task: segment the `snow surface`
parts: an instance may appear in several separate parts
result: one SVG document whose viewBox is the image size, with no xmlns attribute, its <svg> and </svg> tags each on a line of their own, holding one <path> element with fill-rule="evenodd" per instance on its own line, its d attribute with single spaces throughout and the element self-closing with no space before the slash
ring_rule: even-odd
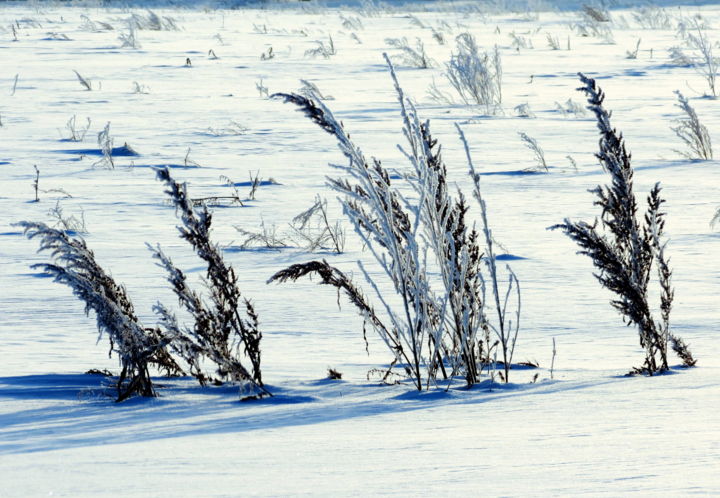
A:
<svg viewBox="0 0 720 498">
<path fill-rule="evenodd" d="M 457 494 L 526 495 L 630 494 L 673 495 L 720 494 L 720 371 L 717 251 L 720 235 L 708 225 L 719 204 L 720 166 L 717 161 L 689 162 L 673 151 L 683 146 L 669 127 L 680 116 L 673 90 L 683 91 L 716 141 L 720 135 L 720 101 L 701 97 L 706 83 L 693 68 L 671 66 L 666 49 L 681 44 L 674 29 L 640 29 L 630 10 L 613 11 L 614 44 L 571 31 L 579 13 L 565 10 L 481 13 L 460 2 L 418 3 L 416 12 L 388 7 L 326 8 L 313 3 L 233 10 L 175 8 L 155 11 L 176 21 L 180 31 L 137 31 L 140 49 L 122 48 L 118 38 L 133 10 L 90 6 L 73 7 L 35 2 L 0 6 L 0 168 L 3 188 L 0 192 L 0 496 L 113 496 Z M 383 386 L 365 376 L 369 370 L 387 365 L 390 354 L 372 335 L 367 355 L 359 316 L 331 290 L 307 281 L 268 287 L 267 278 L 286 265 L 320 257 L 348 271 L 370 258 L 351 233 L 345 254 L 310 254 L 297 247 L 280 250 L 241 250 L 236 225 L 250 230 L 275 225 L 281 230 L 319 194 L 329 199 L 334 218 L 342 216 L 325 182 L 329 163 L 343 161 L 332 139 L 289 106 L 264 98 L 255 87 L 261 80 L 270 92 L 297 90 L 300 78 L 311 81 L 334 100 L 326 101 L 365 152 L 400 170 L 407 167 L 394 145 L 402 141 L 396 97 L 381 54 L 389 49 L 386 37 L 420 37 L 438 63 L 448 60 L 455 35 L 468 30 L 486 47 L 500 46 L 503 63 L 504 114 L 490 117 L 471 107 L 435 104 L 425 93 L 432 80 L 443 86 L 442 67 L 422 70 L 397 66 L 399 79 L 442 143 L 450 178 L 469 195 L 470 182 L 454 123 L 464 126 L 481 178 L 494 236 L 506 246 L 523 289 L 523 315 L 515 360 L 539 361 L 541 368 L 512 371 L 511 385 L 485 383 L 470 391 L 456 388 L 417 393 L 408 385 Z M 168 164 L 196 197 L 229 193 L 220 176 L 247 183 L 250 170 L 278 184 L 264 183 L 247 206 L 215 208 L 213 233 L 241 278 L 241 289 L 256 305 L 263 326 L 263 374 L 276 398 L 239 404 L 237 387 L 201 388 L 191 379 L 157 379 L 162 397 L 113 404 L 102 377 L 82 374 L 90 368 L 118 369 L 78 300 L 28 265 L 48 260 L 11 223 L 22 220 L 48 221 L 58 199 L 66 216 L 85 217 L 87 241 L 100 263 L 125 285 L 144 324 L 154 324 L 151 307 L 158 299 L 171 306 L 176 301 L 143 244 L 158 242 L 180 267 L 199 278 L 204 268 L 177 236 L 176 219 L 151 168 Z M 667 200 L 669 244 L 676 294 L 672 328 L 690 344 L 700 366 L 652 378 L 622 376 L 644 358 L 634 330 L 624 326 L 592 275 L 592 266 L 561 233 L 545 230 L 565 217 L 592 219 L 597 213 L 587 190 L 606 180 L 594 157 L 598 135 L 591 117 L 564 117 L 555 107 L 570 98 L 581 104 L 576 71 L 596 77 L 608 95 L 606 103 L 632 151 L 639 197 L 661 180 Z M 139 155 L 117 157 L 115 170 L 97 168 L 96 135 L 109 121 L 116 148 L 128 143 Z M 520 130 L 538 140 L 552 169 L 549 174 L 521 174 L 534 160 L 518 138 Z M 700 12 L 711 27 L 720 25 L 720 7 L 666 7 L 673 20 Z M 339 53 L 327 59 L 306 57 L 304 52 L 331 35 Z M 83 143 L 67 142 L 66 121 L 93 122 Z M 352 38 L 341 17 L 358 16 L 364 28 L 354 30 L 362 45 Z M 531 38 L 535 49 L 513 49 L 510 32 Z M 453 29 L 442 46 L 431 37 L 443 20 Z M 113 31 L 89 31 L 84 17 L 113 25 Z M 40 169 L 40 203 L 33 202 L 34 164 Z M 518 118 L 512 108 L 527 103 L 536 118 Z M 328 366 L 342 371 L 343 381 L 324 380 Z M 549 49 L 545 32 L 558 36 L 562 50 Z M 557 343 L 554 378 L 549 378 L 553 337 Z M 72 70 L 91 80 L 93 91 L 82 88 Z M 247 128 L 242 134 L 228 133 L 232 120 Z M 638 59 L 625 58 L 640 37 Z M 710 29 L 710 40 L 720 41 L 720 30 Z M 260 60 L 271 45 L 275 58 Z M 133 81 L 148 91 L 133 94 Z M 573 172 L 567 154 L 578 162 Z"/>
</svg>

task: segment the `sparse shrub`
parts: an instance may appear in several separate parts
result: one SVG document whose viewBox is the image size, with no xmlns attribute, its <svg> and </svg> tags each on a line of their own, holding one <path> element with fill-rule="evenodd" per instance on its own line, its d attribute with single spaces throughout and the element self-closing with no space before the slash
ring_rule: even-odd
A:
<svg viewBox="0 0 720 498">
<path fill-rule="evenodd" d="M 186 185 L 177 183 L 166 168 L 157 172 L 158 179 L 165 184 L 166 190 L 182 221 L 182 226 L 178 227 L 180 237 L 189 243 L 197 254 L 207 265 L 205 281 L 210 294 L 208 302 L 199 294 L 189 287 L 186 276 L 162 251 L 159 246 L 150 248 L 154 256 L 168 273 L 168 280 L 171 284 L 180 304 L 195 319 L 192 327 L 181 326 L 173 313 L 159 302 L 154 308 L 161 321 L 164 336 L 172 339 L 169 347 L 189 365 L 189 371 L 202 385 L 229 381 L 247 383 L 254 391 L 252 397 L 271 396 L 262 381 L 260 343 L 263 336 L 258 328 L 258 316 L 251 302 L 242 296 L 238 286 L 238 278 L 233 267 L 226 263 L 219 248 L 210 238 L 212 216 L 206 207 L 194 208 L 188 195 Z M 203 366 L 203 359 L 215 363 L 216 369 L 215 373 L 207 372 Z"/>
<path fill-rule="evenodd" d="M 474 37 L 468 33 L 462 33 L 456 39 L 457 51 L 453 53 L 450 60 L 446 65 L 446 77 L 465 104 L 484 106 L 488 113 L 494 113 L 502 103 L 502 70 L 499 51 L 496 46 L 492 53 L 481 52 Z"/>
<path fill-rule="evenodd" d="M 117 402 L 122 401 L 135 394 L 143 396 L 156 396 L 150 376 L 149 367 L 154 365 L 171 373 L 179 373 L 179 369 L 166 350 L 167 342 L 156 329 L 146 328 L 135 314 L 133 306 L 123 286 L 118 284 L 96 261 L 94 255 L 81 237 L 72 237 L 62 230 L 51 228 L 41 223 L 22 222 L 18 224 L 30 239 L 37 237 L 41 240 L 40 251 L 49 251 L 53 259 L 52 263 L 36 264 L 32 268 L 39 268 L 53 276 L 55 281 L 69 286 L 77 297 L 85 302 L 85 312 L 95 311 L 100 336 L 107 334 L 110 344 L 110 352 L 118 355 L 122 369 L 117 384 Z"/>
<path fill-rule="evenodd" d="M 691 160 L 696 159 L 701 159 L 708 160 L 713 158 L 713 154 L 710 137 L 707 128 L 700 122 L 694 109 L 680 91 L 674 91 L 679 101 L 676 105 L 684 112 L 685 116 L 675 120 L 676 126 L 671 127 L 672 131 L 682 140 L 689 150 L 688 152 L 676 151 L 681 155 Z"/>
<path fill-rule="evenodd" d="M 683 340 L 671 333 L 669 320 L 674 296 L 671 279 L 672 273 L 665 255 L 666 242 L 663 242 L 665 215 L 661 210 L 663 202 L 659 184 L 655 184 L 648 197 L 648 207 L 642 221 L 637 218 L 637 202 L 633 189 L 633 169 L 621 135 L 611 126 L 609 113 L 603 105 L 605 95 L 592 79 L 579 74 L 583 85 L 580 89 L 587 95 L 591 110 L 596 116 L 601 137 L 598 158 L 612 179 L 611 185 L 599 186 L 592 191 L 597 197 L 595 204 L 602 208 L 602 216 L 593 223 L 566 221 L 551 228 L 560 229 L 579 245 L 581 254 L 589 255 L 598 271 L 595 275 L 601 285 L 618 296 L 610 304 L 621 313 L 625 322 L 638 328 L 641 347 L 645 349 L 645 362 L 634 371 L 651 375 L 668 370 L 667 350 L 669 343 L 686 366 L 693 366 L 696 362 Z M 655 316 L 649 303 L 648 289 L 653 268 L 656 272 L 660 296 L 660 317 Z"/>
<path fill-rule="evenodd" d="M 252 171 L 249 172 L 250 176 L 250 189 L 248 197 L 251 200 L 255 200 L 256 193 L 258 188 L 262 183 L 262 178 L 259 176 L 261 171 L 257 170 L 253 176 Z"/>
<path fill-rule="evenodd" d="M 39 202 L 39 186 L 40 172 L 37 166 L 38 165 L 33 165 L 36 174 L 35 178 L 33 182 L 33 187 L 35 195 L 34 202 Z"/>
</svg>

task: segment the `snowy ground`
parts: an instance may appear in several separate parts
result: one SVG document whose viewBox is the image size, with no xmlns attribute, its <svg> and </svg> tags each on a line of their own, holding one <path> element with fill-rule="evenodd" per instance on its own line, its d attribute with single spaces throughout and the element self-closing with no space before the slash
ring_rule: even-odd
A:
<svg viewBox="0 0 720 498">
<path fill-rule="evenodd" d="M 701 97 L 708 87 L 694 68 L 671 65 L 667 48 L 684 43 L 676 36 L 677 21 L 701 12 L 711 41 L 720 41 L 720 7 L 667 7 L 669 27 L 644 30 L 630 10 L 613 11 L 613 40 L 577 36 L 578 12 L 481 13 L 448 2 L 431 12 L 371 8 L 339 10 L 306 5 L 304 9 L 156 10 L 173 19 L 180 30 L 136 31 L 140 48 L 120 47 L 130 14 L 144 11 L 37 4 L 0 7 L 0 164 L 3 188 L 0 197 L 0 496 L 113 495 L 457 494 L 467 492 L 497 495 L 620 494 L 720 494 L 720 400 L 717 295 L 720 234 L 708 225 L 719 204 L 720 166 L 716 161 L 688 162 L 673 150 L 684 147 L 669 128 L 680 115 L 673 90 L 684 92 L 715 140 L 720 139 L 720 101 Z M 316 83 L 363 151 L 398 169 L 406 167 L 394 145 L 402 141 L 397 103 L 382 52 L 393 54 L 386 37 L 420 37 L 438 67 L 418 70 L 396 64 L 400 81 L 442 142 L 450 177 L 469 195 L 470 184 L 454 123 L 462 124 L 479 167 L 495 236 L 517 259 L 510 262 L 523 287 L 523 315 L 515 360 L 539 362 L 541 369 L 514 371 L 510 386 L 486 383 L 474 389 L 415 393 L 409 385 L 383 386 L 366 379 L 368 370 L 386 365 L 390 355 L 380 341 L 370 336 L 370 355 L 365 354 L 361 320 L 345 302 L 338 311 L 335 292 L 310 282 L 267 286 L 266 278 L 286 265 L 320 257 L 348 271 L 370 258 L 350 232 L 345 254 L 310 254 L 296 246 L 280 250 L 241 250 L 236 225 L 249 230 L 275 225 L 280 232 L 319 195 L 328 198 L 334 217 L 342 215 L 324 179 L 342 159 L 332 139 L 288 106 L 265 98 L 256 87 L 261 84 L 271 92 L 298 90 L 300 78 Z M 21 220 L 55 221 L 48 213 L 59 201 L 65 217 L 84 217 L 87 241 L 103 266 L 125 285 L 143 322 L 153 324 L 152 304 L 176 302 L 144 244 L 157 242 L 187 272 L 200 276 L 203 267 L 177 237 L 176 220 L 150 167 L 168 165 L 196 196 L 226 195 L 230 190 L 219 177 L 230 177 L 245 196 L 251 170 L 278 184 L 264 183 L 245 207 L 215 208 L 214 235 L 241 276 L 241 288 L 256 304 L 262 324 L 264 377 L 277 396 L 260 402 L 238 403 L 237 387 L 199 389 L 190 379 L 160 379 L 161 398 L 114 404 L 97 376 L 82 375 L 88 368 L 118 369 L 79 301 L 28 265 L 47 260 L 11 223 Z M 699 367 L 653 378 L 622 376 L 644 358 L 634 330 L 624 327 L 591 274 L 591 265 L 562 234 L 545 230 L 565 217 L 591 219 L 596 213 L 587 190 L 606 180 L 594 158 L 598 134 L 590 116 L 563 115 L 555 103 L 582 102 L 576 72 L 596 76 L 633 155 L 639 196 L 660 180 L 665 190 L 676 299 L 672 325 L 699 358 Z M 433 80 L 446 89 L 442 66 L 461 31 L 473 32 L 483 47 L 499 46 L 503 62 L 503 113 L 488 118 L 479 108 L 435 103 L 426 93 Z M 116 157 L 115 169 L 98 168 L 96 136 L 108 122 L 117 147 L 128 143 L 139 155 Z M 545 151 L 550 174 L 517 174 L 534 164 L 532 153 L 521 144 L 518 131 L 534 137 Z M 74 114 L 78 124 L 92 120 L 84 142 L 70 142 L 65 124 Z M 304 55 L 330 36 L 338 52 L 327 59 Z M 39 168 L 40 202 L 33 202 L 34 164 Z M 342 382 L 324 380 L 328 366 L 344 372 Z M 514 48 L 511 33 L 530 41 L 534 48 Z M 535 118 L 518 117 L 514 107 L 527 103 Z M 553 337 L 557 344 L 554 379 L 549 378 Z M 547 32 L 560 40 L 560 51 L 547 46 Z M 92 91 L 84 90 L 73 70 L 90 80 Z M 445 46 L 432 37 L 433 29 L 444 34 Z M 627 58 L 641 38 L 636 59 Z"/>
</svg>

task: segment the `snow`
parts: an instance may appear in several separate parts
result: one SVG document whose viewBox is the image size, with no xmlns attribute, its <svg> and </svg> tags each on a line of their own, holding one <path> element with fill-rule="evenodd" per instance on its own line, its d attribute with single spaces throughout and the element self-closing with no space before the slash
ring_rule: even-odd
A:
<svg viewBox="0 0 720 498">
<path fill-rule="evenodd" d="M 680 115 L 673 89 L 683 91 L 716 142 L 720 132 L 719 101 L 702 97 L 706 84 L 694 68 L 670 66 L 666 49 L 681 44 L 674 29 L 640 29 L 629 10 L 612 11 L 615 44 L 577 36 L 569 26 L 580 17 L 564 4 L 543 12 L 462 12 L 463 2 L 397 7 L 333 9 L 309 3 L 237 9 L 161 8 L 156 13 L 174 18 L 181 31 L 137 31 L 140 49 L 122 48 L 118 36 L 133 9 L 9 2 L 0 9 L 0 121 L 0 212 L 0 496 L 59 495 L 331 495 L 488 493 L 494 495 L 623 494 L 679 495 L 720 493 L 720 403 L 717 296 L 719 232 L 708 225 L 718 206 L 719 162 L 688 162 L 673 151 L 683 147 L 669 127 Z M 455 34 L 472 31 L 482 47 L 500 46 L 503 64 L 504 115 L 486 116 L 469 106 L 437 104 L 426 96 L 431 81 L 443 86 L 442 67 L 422 70 L 397 66 L 399 80 L 441 142 L 450 177 L 469 197 L 471 184 L 454 122 L 462 125 L 480 173 L 493 234 L 506 248 L 522 288 L 523 313 L 515 360 L 539 361 L 541 368 L 513 370 L 510 385 L 486 382 L 468 391 L 457 380 L 450 389 L 416 393 L 409 384 L 384 386 L 366 374 L 391 360 L 385 346 L 373 335 L 366 355 L 360 317 L 331 290 L 310 281 L 268 286 L 265 280 L 287 265 L 321 257 L 361 279 L 354 261 L 361 259 L 379 274 L 352 233 L 345 254 L 310 254 L 297 247 L 280 250 L 241 250 L 236 225 L 252 231 L 263 222 L 283 232 L 293 217 L 313 204 L 316 194 L 328 198 L 333 217 L 343 217 L 324 176 L 337 173 L 327 164 L 344 160 L 332 139 L 289 106 L 263 97 L 255 86 L 261 81 L 272 92 L 298 90 L 300 78 L 315 82 L 364 153 L 400 170 L 408 167 L 395 145 L 403 140 L 397 100 L 382 55 L 388 37 L 421 37 L 434 60 L 448 61 Z M 264 179 L 253 202 L 214 209 L 213 235 L 240 276 L 241 291 L 257 306 L 263 333 L 263 376 L 276 397 L 240 404 L 237 386 L 201 388 L 191 379 L 156 379 L 162 396 L 113 404 L 103 377 L 82 374 L 92 368 L 117 370 L 117 359 L 107 357 L 108 346 L 71 292 L 28 267 L 46 260 L 12 223 L 23 220 L 53 222 L 48 213 L 59 200 L 66 216 L 85 217 L 87 242 L 102 266 L 125 285 L 143 324 L 156 323 L 151 308 L 158 300 L 172 307 L 177 302 L 144 244 L 158 244 L 187 274 L 200 278 L 204 267 L 177 236 L 175 216 L 151 167 L 166 165 L 196 197 L 229 194 L 223 174 L 247 194 L 250 171 Z M 591 220 L 597 213 L 587 190 L 607 180 L 596 161 L 597 131 L 591 117 L 564 117 L 555 107 L 571 98 L 580 104 L 578 70 L 597 78 L 634 157 L 636 194 L 641 198 L 659 180 L 667 203 L 670 258 L 676 290 L 672 329 L 689 343 L 700 365 L 653 378 L 623 376 L 644 358 L 634 329 L 625 327 L 592 276 L 592 266 L 561 233 L 545 230 L 566 217 Z M 127 143 L 138 155 L 115 154 L 115 170 L 97 168 L 96 136 L 108 122 L 116 149 Z M 517 135 L 521 130 L 538 141 L 552 170 L 549 174 L 518 174 L 535 163 Z M 720 26 L 720 7 L 681 7 L 663 1 L 674 20 L 700 12 L 711 26 Z M 327 59 L 306 57 L 304 52 L 331 35 L 339 53 Z M 411 13 L 427 26 L 453 25 L 444 46 L 406 16 Z M 92 122 L 84 142 L 67 142 L 66 121 Z M 532 38 L 534 49 L 513 49 L 509 32 Z M 339 15 L 360 17 L 357 44 Z M 114 31 L 87 31 L 83 17 L 112 24 Z M 527 103 L 536 118 L 517 118 L 512 108 Z M 40 171 L 40 203 L 33 202 L 34 164 Z M 547 48 L 545 32 L 559 36 L 561 51 Z M 343 372 L 343 381 L 324 380 L 329 366 Z M 240 134 L 212 132 L 233 127 L 233 121 L 248 129 Z M 93 91 L 84 90 L 73 71 L 92 81 Z M 625 57 L 641 38 L 637 60 Z M 552 339 L 558 351 L 551 379 Z M 147 93 L 133 93 L 133 81 L 147 88 Z M 709 39 L 720 41 L 720 31 L 710 28 Z M 18 42 L 9 26 L 19 20 Z M 271 45 L 275 58 L 260 60 Z M 573 172 L 567 154 L 578 162 Z"/>
</svg>

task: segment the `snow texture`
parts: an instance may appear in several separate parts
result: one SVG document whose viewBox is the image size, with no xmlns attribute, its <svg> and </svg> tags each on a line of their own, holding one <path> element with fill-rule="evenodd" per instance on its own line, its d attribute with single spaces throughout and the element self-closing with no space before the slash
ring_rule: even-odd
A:
<svg viewBox="0 0 720 498">
<path fill-rule="evenodd" d="M 597 12 L 611 20 L 596 21 L 577 2 L 495 3 L 488 9 L 476 2 L 356 3 L 251 3 L 235 9 L 137 1 L 129 8 L 92 2 L 4 2 L 0 8 L 0 171 L 3 187 L 0 200 L 0 496 L 455 495 L 659 495 L 720 494 L 720 367 L 718 298 L 720 233 L 709 224 L 719 206 L 720 164 L 714 160 L 689 160 L 676 152 L 685 146 L 671 129 L 683 115 L 674 92 L 680 90 L 715 143 L 720 132 L 720 100 L 704 97 L 711 89 L 677 26 L 695 17 L 711 44 L 720 41 L 720 8 L 708 1 L 686 6 L 663 0 L 656 5 Z M 469 391 L 458 378 L 449 388 L 417 392 L 409 381 L 385 386 L 370 372 L 393 361 L 382 339 L 368 332 L 367 353 L 361 316 L 332 289 L 307 280 L 281 285 L 265 284 L 272 274 L 292 264 L 323 258 L 367 288 L 356 263 L 359 259 L 394 306 L 392 285 L 352 231 L 325 179 L 347 164 L 334 138 L 268 94 L 299 92 L 311 81 L 365 156 L 379 158 L 397 186 L 412 168 L 396 144 L 406 143 L 396 91 L 382 55 L 397 56 L 387 38 L 419 39 L 437 67 L 419 69 L 396 63 L 397 80 L 441 144 L 449 181 L 470 199 L 474 186 L 455 124 L 461 125 L 475 164 L 499 261 L 509 261 L 522 286 L 522 315 L 510 385 L 485 377 Z M 83 373 L 91 369 L 121 372 L 118 360 L 97 337 L 96 323 L 69 289 L 30 265 L 49 262 L 13 223 L 28 220 L 62 228 L 56 207 L 82 234 L 99 265 L 126 291 L 139 322 L 151 328 L 157 321 L 152 307 L 160 300 L 185 323 L 187 317 L 145 244 L 159 244 L 197 290 L 207 269 L 177 233 L 178 219 L 154 173 L 164 166 L 198 198 L 242 195 L 242 202 L 212 206 L 212 236 L 260 319 L 263 383 L 274 397 L 241 403 L 237 385 L 200 387 L 195 379 L 152 377 L 158 398 L 135 397 L 116 404 L 111 378 Z M 642 199 L 658 181 L 663 187 L 666 247 L 675 293 L 670 329 L 690 345 L 699 366 L 683 370 L 672 355 L 666 375 L 625 377 L 645 356 L 636 334 L 609 304 L 613 296 L 596 283 L 591 262 L 563 234 L 546 229 L 565 220 L 592 220 L 599 213 L 588 190 L 608 181 L 596 159 L 598 136 L 594 117 L 585 112 L 577 72 L 596 79 L 632 156 L 634 189 Z M 469 31 L 483 51 L 498 51 L 502 61 L 502 105 L 492 116 L 484 106 L 440 103 L 427 96 L 430 84 L 453 91 L 443 72 L 459 34 Z M 319 196 L 326 199 L 330 224 L 341 219 L 347 230 L 345 253 L 309 253 L 301 247 L 242 249 L 238 230 L 284 229 Z M 543 150 L 549 171 L 539 172 L 518 133 L 532 137 Z M 325 58 L 304 55 L 332 37 L 335 53 Z M 683 47 L 689 66 L 669 57 L 672 47 Z M 466 218 L 481 225 L 481 211 L 475 203 Z M 328 367 L 341 371 L 343 380 L 326 380 Z M 109 123 L 104 152 L 96 139 Z M 497 265 L 499 281 L 508 281 L 504 262 Z"/>
</svg>

